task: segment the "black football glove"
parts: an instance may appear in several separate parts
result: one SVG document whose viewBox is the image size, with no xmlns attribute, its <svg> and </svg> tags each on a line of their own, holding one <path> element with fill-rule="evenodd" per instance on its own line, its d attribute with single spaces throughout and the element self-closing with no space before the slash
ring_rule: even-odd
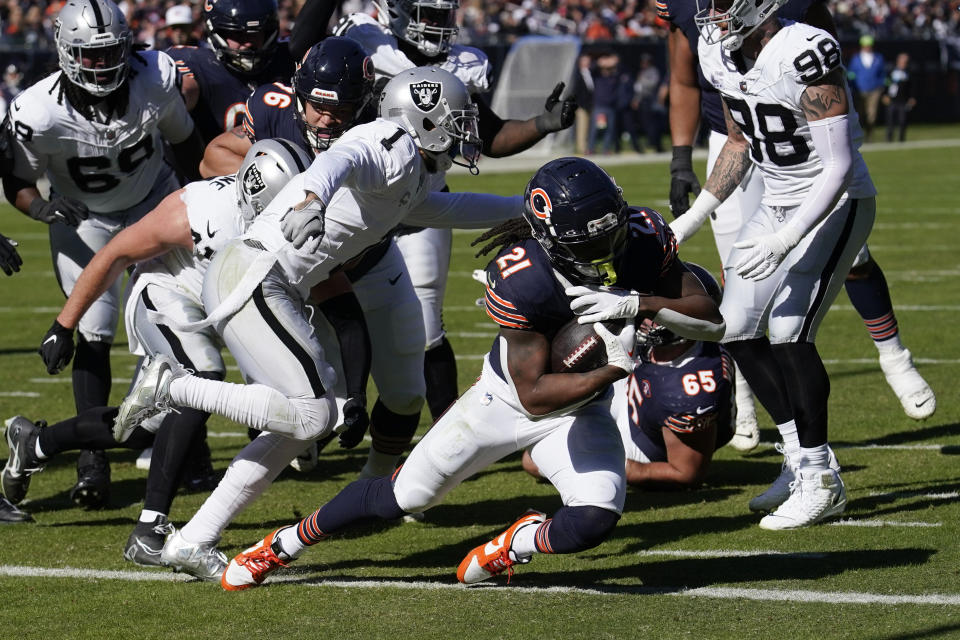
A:
<svg viewBox="0 0 960 640">
<path fill-rule="evenodd" d="M 6 237 L 0 233 L 0 268 L 7 276 L 11 275 L 15 272 L 19 272 L 20 267 L 23 263 L 21 258 L 16 250 L 17 243 L 13 240 Z"/>
<path fill-rule="evenodd" d="M 559 82 L 545 102 L 545 112 L 535 119 L 537 131 L 543 134 L 559 131 L 570 127 L 574 123 L 575 115 L 578 105 L 575 99 L 571 97 L 561 100 L 560 97 L 565 87 L 565 82 Z"/>
<path fill-rule="evenodd" d="M 49 374 L 56 374 L 62 371 L 71 361 L 74 351 L 73 330 L 65 328 L 56 319 L 45 336 L 38 351 L 42 358 Z"/>
<path fill-rule="evenodd" d="M 671 178 L 669 200 L 672 214 L 676 219 L 690 208 L 689 194 L 699 195 L 701 188 L 698 179 L 692 168 L 692 146 L 674 146 L 670 167 Z"/>
<path fill-rule="evenodd" d="M 89 211 L 85 203 L 63 196 L 54 196 L 49 202 L 38 197 L 30 203 L 28 215 L 34 219 L 49 224 L 57 222 L 62 222 L 72 227 L 77 227 L 80 221 L 87 219 Z"/>
<path fill-rule="evenodd" d="M 366 398 L 362 396 L 348 398 L 343 408 L 344 423 L 339 435 L 339 444 L 341 448 L 350 449 L 356 446 L 363 440 L 370 423 L 369 416 L 366 409 Z"/>
</svg>

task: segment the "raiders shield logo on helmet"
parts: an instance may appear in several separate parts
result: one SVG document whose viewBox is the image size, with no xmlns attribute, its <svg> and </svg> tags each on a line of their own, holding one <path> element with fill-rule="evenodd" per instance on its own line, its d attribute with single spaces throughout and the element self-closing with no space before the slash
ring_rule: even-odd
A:
<svg viewBox="0 0 960 640">
<path fill-rule="evenodd" d="M 256 195 L 265 189 L 265 185 L 259 170 L 255 164 L 251 164 L 245 172 L 242 178 L 242 185 L 245 192 L 250 195 Z"/>
<path fill-rule="evenodd" d="M 424 112 L 429 112 L 435 108 L 439 102 L 441 95 L 441 90 L 442 86 L 440 82 L 423 81 L 409 85 L 414 104 Z"/>
</svg>

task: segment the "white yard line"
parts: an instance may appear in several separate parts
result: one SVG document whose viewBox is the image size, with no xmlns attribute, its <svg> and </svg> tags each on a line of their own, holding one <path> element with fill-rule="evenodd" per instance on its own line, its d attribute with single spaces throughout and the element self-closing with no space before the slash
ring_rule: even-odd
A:
<svg viewBox="0 0 960 640">
<path fill-rule="evenodd" d="M 837 521 L 826 523 L 830 526 L 844 526 L 874 528 L 885 527 L 929 528 L 942 526 L 942 523 L 936 522 L 897 521 L 885 520 L 864 520 L 842 519 Z"/>
<path fill-rule="evenodd" d="M 508 590 L 513 593 L 544 594 L 582 594 L 599 596 L 616 595 L 666 595 L 684 597 L 703 597 L 729 600 L 742 599 L 764 601 L 821 603 L 830 604 L 875 604 L 960 605 L 960 595 L 948 594 L 880 594 L 857 592 L 717 587 L 686 588 L 682 587 L 646 587 L 616 586 L 591 588 L 571 587 L 536 587 L 519 584 L 523 578 L 515 578 L 511 585 L 491 584 L 471 587 L 451 582 L 384 580 L 353 580 L 333 579 L 302 583 L 305 587 L 330 588 L 428 590 Z M 28 578 L 86 579 L 103 580 L 169 582 L 183 582 L 191 579 L 185 576 L 163 571 L 117 571 L 71 568 L 52 568 L 0 565 L 0 576 Z M 295 572 L 270 580 L 274 583 L 289 582 L 303 580 Z"/>
</svg>

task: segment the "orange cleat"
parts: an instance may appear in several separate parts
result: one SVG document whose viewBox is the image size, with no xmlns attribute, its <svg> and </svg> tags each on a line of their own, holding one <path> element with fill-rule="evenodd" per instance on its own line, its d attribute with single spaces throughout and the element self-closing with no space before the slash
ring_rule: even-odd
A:
<svg viewBox="0 0 960 640">
<path fill-rule="evenodd" d="M 232 591 L 243 590 L 257 586 L 263 582 L 270 573 L 279 568 L 287 566 L 287 563 L 280 559 L 278 555 L 280 551 L 279 545 L 276 540 L 276 535 L 282 528 L 276 530 L 265 537 L 262 541 L 240 553 L 231 560 L 221 577 L 221 585 L 223 589 Z"/>
<path fill-rule="evenodd" d="M 466 584 L 474 584 L 498 575 L 504 571 L 508 573 L 508 582 L 513 573 L 513 565 L 529 563 L 530 557 L 518 558 L 511 550 L 514 537 L 518 530 L 528 525 L 538 525 L 546 520 L 546 515 L 538 511 L 530 510 L 514 523 L 505 531 L 491 541 L 475 548 L 468 554 L 460 564 L 457 571 L 457 577 L 460 582 Z"/>
</svg>

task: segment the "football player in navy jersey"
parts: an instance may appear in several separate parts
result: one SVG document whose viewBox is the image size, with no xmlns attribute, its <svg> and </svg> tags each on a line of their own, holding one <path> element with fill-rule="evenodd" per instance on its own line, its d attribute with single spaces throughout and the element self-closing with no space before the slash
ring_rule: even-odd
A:
<svg viewBox="0 0 960 640">
<path fill-rule="evenodd" d="M 733 360 L 717 343 L 685 339 L 646 318 L 638 328 L 638 347 L 635 368 L 628 378 L 616 382 L 614 388 L 616 396 L 614 412 L 625 448 L 627 484 L 648 488 L 671 489 L 695 488 L 702 482 L 715 450 L 728 443 L 733 434 L 732 388 Z M 712 298 L 719 304 L 722 293 L 719 284 L 708 271 L 695 263 L 685 262 L 687 269 L 696 275 Z M 526 450 L 523 457 L 523 468 L 536 477 L 541 475 Z"/>
<path fill-rule="evenodd" d="M 305 549 L 358 520 L 370 517 L 393 519 L 434 506 L 464 480 L 510 453 L 529 446 L 533 459 L 560 492 L 564 505 L 549 519 L 541 512 L 527 512 L 492 542 L 473 549 L 458 567 L 458 580 L 471 585 L 528 562 L 535 553 L 574 553 L 597 546 L 609 535 L 619 518 L 625 499 L 624 450 L 611 409 L 611 384 L 632 372 L 633 318 L 651 317 L 683 335 L 717 340 L 725 329 L 717 305 L 678 260 L 673 236 L 659 214 L 646 208 L 629 208 L 613 180 L 595 164 L 581 158 L 561 158 L 544 165 L 528 184 L 524 198 L 524 219 L 508 222 L 480 237 L 491 241 L 480 253 L 499 249 L 487 268 L 486 309 L 500 329 L 476 383 L 439 419 L 393 476 L 356 480 L 308 518 L 278 530 L 232 560 L 221 581 L 228 590 L 258 586 L 269 573 L 298 557 Z M 585 373 L 551 373 L 550 340 L 574 315 L 573 307 L 587 315 L 618 315 L 579 288 L 595 293 L 615 290 L 603 284 L 646 292 L 619 336 L 595 324 L 607 353 L 607 365 Z"/>
<path fill-rule="evenodd" d="M 289 82 L 295 66 L 286 41 L 279 39 L 279 20 L 276 0 L 207 0 L 202 7 L 207 47 L 180 46 L 168 48 L 167 53 L 175 60 L 184 100 L 205 142 L 241 124 L 247 98 L 257 86 L 275 81 Z"/>
<path fill-rule="evenodd" d="M 711 171 L 727 136 L 720 95 L 704 76 L 699 64 L 697 46 L 700 33 L 694 21 L 698 6 L 696 0 L 657 0 L 658 16 L 670 22 L 668 46 L 670 59 L 670 124 L 673 149 L 670 196 L 671 210 L 676 217 L 690 209 L 689 193 L 700 193 L 700 184 L 692 169 L 692 149 L 701 115 L 710 129 L 707 174 Z M 908 416 L 921 420 L 933 414 L 936 404 L 934 393 L 913 365 L 911 354 L 901 341 L 897 322 L 885 276 L 865 244 L 844 282 L 850 301 L 863 320 L 879 352 L 881 368 Z M 725 263 L 744 219 L 758 207 L 764 189 L 759 171 L 753 171 L 735 192 L 710 215 L 713 234 L 721 262 Z M 750 450 L 758 444 L 759 436 L 752 391 L 738 370 L 736 378 L 738 411 L 736 433 L 730 444 L 738 449 Z M 837 30 L 824 0 L 788 0 L 778 11 L 779 18 L 803 22 L 835 35 Z M 695 209 L 694 214 L 671 223 L 679 242 L 685 242 L 704 221 Z"/>
</svg>

